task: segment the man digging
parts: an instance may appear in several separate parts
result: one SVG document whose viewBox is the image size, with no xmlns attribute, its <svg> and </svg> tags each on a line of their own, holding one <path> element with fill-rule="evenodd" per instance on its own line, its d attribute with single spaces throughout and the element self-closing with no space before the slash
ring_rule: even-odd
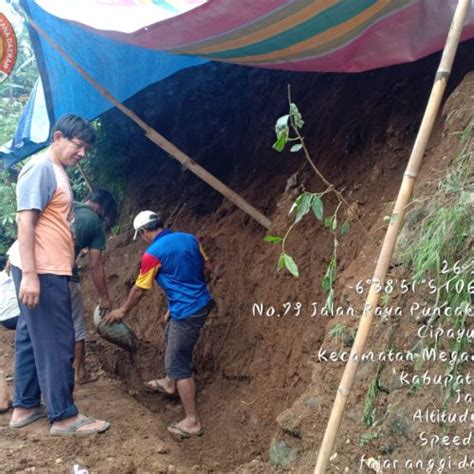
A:
<svg viewBox="0 0 474 474">
<path fill-rule="evenodd" d="M 155 391 L 170 395 L 179 394 L 186 415 L 184 419 L 168 427 L 168 431 L 178 440 L 202 434 L 202 426 L 197 413 L 195 395 L 195 384 L 193 376 L 192 353 L 213 302 L 207 287 L 206 278 L 210 272 L 210 264 L 196 237 L 190 234 L 172 231 L 165 228 L 159 216 L 151 211 L 142 211 L 134 218 L 135 240 L 138 234 L 149 245 L 141 260 L 140 273 L 124 304 L 104 317 L 104 321 L 108 323 L 122 320 L 138 303 L 146 291 L 152 288 L 154 279 L 161 286 L 168 300 L 170 317 L 165 330 L 166 347 L 165 356 L 165 378 L 150 381 L 146 386 Z"/>
</svg>

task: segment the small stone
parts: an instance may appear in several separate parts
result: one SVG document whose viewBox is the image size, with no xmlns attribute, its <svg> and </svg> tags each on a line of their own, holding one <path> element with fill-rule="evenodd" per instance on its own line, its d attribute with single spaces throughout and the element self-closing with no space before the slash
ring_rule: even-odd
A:
<svg viewBox="0 0 474 474">
<path fill-rule="evenodd" d="M 309 408 L 313 410 L 320 408 L 321 403 L 319 398 L 314 396 L 312 396 L 305 401 L 305 405 Z"/>
<path fill-rule="evenodd" d="M 177 472 L 177 470 L 175 466 L 173 465 L 169 465 L 168 468 L 168 472 Z"/>
<path fill-rule="evenodd" d="M 157 445 L 155 449 L 157 454 L 167 454 L 169 451 L 169 449 L 164 445 L 160 443 L 160 444 Z"/>
<path fill-rule="evenodd" d="M 336 451 L 329 459 L 331 462 L 335 460 L 336 459 L 338 455 Z"/>
<path fill-rule="evenodd" d="M 62 463 L 63 462 L 62 458 L 57 458 L 55 461 L 56 464 Z"/>
<path fill-rule="evenodd" d="M 270 463 L 275 466 L 280 467 L 286 469 L 297 459 L 296 450 L 284 441 L 273 438 L 270 449 L 269 456 Z"/>
</svg>

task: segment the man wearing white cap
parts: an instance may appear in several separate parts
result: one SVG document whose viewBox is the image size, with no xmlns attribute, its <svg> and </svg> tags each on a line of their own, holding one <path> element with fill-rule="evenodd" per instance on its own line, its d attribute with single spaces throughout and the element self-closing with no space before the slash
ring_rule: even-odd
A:
<svg viewBox="0 0 474 474">
<path fill-rule="evenodd" d="M 202 435 L 202 426 L 197 413 L 195 398 L 195 385 L 193 376 L 192 353 L 208 314 L 212 307 L 212 298 L 208 290 L 205 276 L 210 272 L 210 263 L 196 237 L 190 234 L 172 231 L 164 227 L 163 223 L 157 214 L 151 211 L 142 211 L 135 218 L 133 224 L 135 230 L 134 241 L 139 234 L 149 245 L 142 258 L 140 273 L 124 304 L 104 317 L 104 321 L 108 323 L 121 320 L 136 306 L 146 291 L 152 288 L 154 279 L 161 286 L 167 298 L 170 318 L 165 330 L 165 338 L 167 343 L 165 355 L 165 378 L 150 381 L 146 386 L 151 390 L 173 396 L 177 391 L 183 404 L 186 416 L 183 420 L 168 427 L 168 431 L 179 439 Z"/>
</svg>

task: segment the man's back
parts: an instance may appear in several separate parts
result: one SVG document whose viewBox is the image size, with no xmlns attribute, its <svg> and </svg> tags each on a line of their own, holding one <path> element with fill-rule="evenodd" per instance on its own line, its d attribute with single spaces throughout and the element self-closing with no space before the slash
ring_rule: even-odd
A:
<svg viewBox="0 0 474 474">
<path fill-rule="evenodd" d="M 147 249 L 142 259 L 141 271 L 136 284 L 143 288 L 149 288 L 152 279 L 156 276 L 156 280 L 163 289 L 168 299 L 171 316 L 175 319 L 184 319 L 202 309 L 211 299 L 203 273 L 204 261 L 205 257 L 196 238 L 189 233 L 173 232 L 167 228 L 159 234 Z"/>
</svg>

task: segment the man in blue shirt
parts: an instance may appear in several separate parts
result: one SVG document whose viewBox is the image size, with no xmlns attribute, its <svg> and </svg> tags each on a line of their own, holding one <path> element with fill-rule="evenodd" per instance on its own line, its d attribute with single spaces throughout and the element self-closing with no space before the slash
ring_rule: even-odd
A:
<svg viewBox="0 0 474 474">
<path fill-rule="evenodd" d="M 140 273 L 124 304 L 104 317 L 104 321 L 108 323 L 121 320 L 136 306 L 146 291 L 152 288 L 154 279 L 161 286 L 168 300 L 169 319 L 165 332 L 166 343 L 165 364 L 166 378 L 149 381 L 147 388 L 169 395 L 174 395 L 177 391 L 183 404 L 186 416 L 183 420 L 168 427 L 168 431 L 177 438 L 181 439 L 202 434 L 202 426 L 197 413 L 195 397 L 195 384 L 193 376 L 192 357 L 193 350 L 212 305 L 212 298 L 207 288 L 206 277 L 210 272 L 210 263 L 197 239 L 191 234 L 176 232 L 166 229 L 157 214 L 151 211 L 141 211 L 134 220 L 135 240 L 138 234 L 149 244 L 142 258 Z"/>
</svg>

